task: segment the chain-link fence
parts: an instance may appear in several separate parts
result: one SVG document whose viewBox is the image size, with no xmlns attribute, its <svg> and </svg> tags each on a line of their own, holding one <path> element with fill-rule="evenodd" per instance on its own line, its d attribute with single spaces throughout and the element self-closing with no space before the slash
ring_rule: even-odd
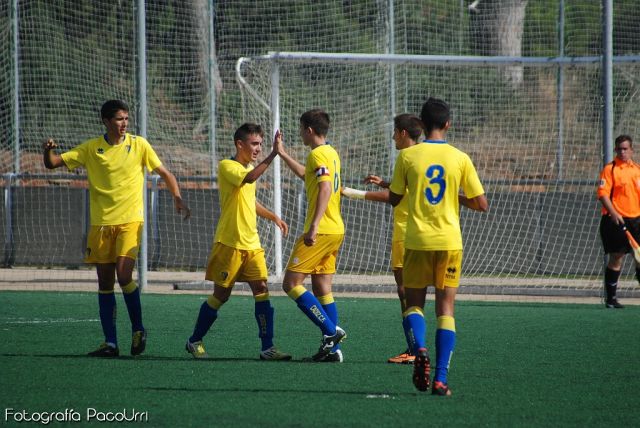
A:
<svg viewBox="0 0 640 428">
<path fill-rule="evenodd" d="M 42 165 L 40 144 L 47 136 L 56 139 L 64 151 L 103 131 L 98 110 L 104 100 L 120 98 L 130 102 L 132 133 L 140 123 L 140 78 L 146 79 L 147 136 L 165 164 L 178 178 L 194 214 L 188 223 L 176 216 L 162 183 L 150 182 L 148 266 L 150 270 L 195 271 L 194 278 L 201 279 L 218 215 L 216 162 L 233 154 L 232 134 L 243 121 L 258 121 L 271 133 L 270 112 L 237 83 L 236 64 L 239 57 L 255 57 L 271 51 L 420 55 L 530 57 L 598 57 L 603 55 L 603 2 L 550 0 L 412 1 L 367 0 L 357 1 L 158 1 L 141 3 L 131 0 L 108 3 L 86 1 L 7 0 L 0 5 L 0 123 L 4 203 L 0 213 L 4 266 L 75 268 L 82 266 L 87 201 L 85 173 L 50 173 Z M 597 277 L 602 270 L 602 252 L 597 234 L 598 204 L 595 198 L 595 181 L 602 164 L 602 67 L 599 61 L 587 65 L 534 67 L 520 64 L 481 67 L 460 65 L 354 67 L 342 65 L 299 64 L 282 78 L 283 125 L 289 147 L 300 161 L 305 154 L 295 135 L 296 118 L 308 107 L 326 107 L 335 123 L 330 137 L 341 151 L 344 182 L 357 183 L 365 173 L 390 174 L 394 154 L 389 125 L 395 113 L 416 112 L 427 95 L 436 95 L 449 101 L 455 113 L 451 141 L 473 157 L 493 205 L 489 216 L 463 215 L 466 251 L 465 273 L 496 277 L 506 284 L 512 276 Z M 613 3 L 613 56 L 627 62 L 614 62 L 613 133 L 634 133 L 640 122 L 638 65 L 630 59 L 640 54 L 640 12 L 632 0 Z M 391 209 L 345 202 L 343 212 L 348 228 L 339 269 L 357 283 L 361 275 L 388 274 Z M 294 233 L 302 232 L 300 188 L 292 184 L 283 193 L 283 215 Z M 268 65 L 249 70 L 248 81 L 267 100 L 269 96 Z M 257 196 L 267 207 L 273 207 L 271 170 L 261 181 Z M 275 265 L 271 225 L 259 224 L 271 271 Z M 140 77 L 139 37 L 146 38 L 146 68 Z M 285 240 L 285 258 L 294 239 Z M 139 16 L 144 12 L 145 28 L 140 29 Z"/>
</svg>

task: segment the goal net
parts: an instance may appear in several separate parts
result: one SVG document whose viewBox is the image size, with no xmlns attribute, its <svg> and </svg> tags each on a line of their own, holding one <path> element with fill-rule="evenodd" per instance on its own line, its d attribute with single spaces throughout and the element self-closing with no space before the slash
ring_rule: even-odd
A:
<svg viewBox="0 0 640 428">
<path fill-rule="evenodd" d="M 328 138 L 341 155 L 343 185 L 369 190 L 361 182 L 368 173 L 390 178 L 395 156 L 392 119 L 397 113 L 419 113 L 422 103 L 430 96 L 446 99 L 453 111 L 453 122 L 448 141 L 471 156 L 483 181 L 491 207 L 485 215 L 461 208 L 461 218 L 465 248 L 463 284 L 472 285 L 475 292 L 510 292 L 519 287 L 552 294 L 565 288 L 600 289 L 603 255 L 598 238 L 599 204 L 595 197 L 596 178 L 602 162 L 601 128 L 600 65 L 598 58 L 575 58 L 571 60 L 536 58 L 500 58 L 292 53 L 283 52 L 238 61 L 238 78 L 243 90 L 243 114 L 264 123 L 274 123 L 274 116 L 279 118 L 289 152 L 303 163 L 308 151 L 298 137 L 299 115 L 310 108 L 322 107 L 331 115 L 332 123 Z M 389 205 L 343 199 L 343 213 L 347 231 L 337 268 L 357 285 L 389 272 L 392 214 Z M 282 215 L 292 223 L 292 233 L 301 234 L 305 207 L 302 183 L 285 167 L 282 172 Z M 639 67 L 632 62 L 615 66 L 618 73 L 633 74 Z M 286 240 L 284 254 L 288 254 L 294 240 Z M 561 95 L 558 91 L 559 72 L 564 79 Z M 263 189 L 265 199 L 273 197 L 268 189 Z M 523 80 L 516 82 L 512 73 L 518 73 Z M 280 102 L 274 105 L 274 91 Z"/>
<path fill-rule="evenodd" d="M 3 191 L 0 218 L 1 261 L 0 286 L 70 290 L 78 283 L 95 289 L 95 271 L 82 263 L 88 224 L 86 171 L 47 170 L 42 166 L 41 141 L 52 136 L 64 151 L 104 131 L 98 109 L 106 99 L 124 99 L 130 104 L 130 132 L 135 133 L 145 118 L 148 138 L 165 165 L 175 174 L 193 213 L 189 222 L 177 216 L 165 185 L 152 176 L 149 181 L 147 266 L 150 285 L 201 281 L 219 213 L 216 164 L 219 160 L 233 155 L 233 132 L 244 121 L 260 122 L 271 136 L 273 132 L 271 62 L 256 59 L 272 51 L 379 54 L 538 57 L 594 57 L 602 55 L 602 9 L 599 1 L 464 0 L 460 1 L 424 0 L 210 1 L 206 0 L 145 2 L 143 36 L 138 1 L 98 2 L 90 0 L 11 0 L 0 3 L 0 125 L 4 131 L 0 144 L 0 185 Z M 333 118 L 330 137 L 342 156 L 344 183 L 360 189 L 362 176 L 371 172 L 389 178 L 395 154 L 391 139 L 393 115 L 418 111 L 426 96 L 440 96 L 452 105 L 455 119 L 449 140 L 473 157 L 491 201 L 491 212 L 484 214 L 461 211 L 465 244 L 464 282 L 480 284 L 470 290 L 485 292 L 481 285 L 534 286 L 532 292 L 553 293 L 570 280 L 595 292 L 601 286 L 602 253 L 597 231 L 598 207 L 593 190 L 602 159 L 601 66 L 596 62 L 574 65 L 493 63 L 469 65 L 458 62 L 423 64 L 401 63 L 279 62 L 280 121 L 290 151 L 302 162 L 306 154 L 297 137 L 297 119 L 302 112 L 315 106 L 325 108 Z M 391 210 L 384 205 L 344 200 L 343 209 L 348 234 L 339 259 L 339 280 L 350 287 L 385 284 L 393 291 L 389 260 Z M 282 216 L 291 226 L 290 236 L 278 242 L 273 225 L 260 220 L 259 229 L 272 275 L 286 263 L 294 238 L 301 233 L 305 208 L 301 184 L 284 168 L 276 181 L 273 166 L 259 182 L 258 199 L 272 210 L 281 202 Z M 632 133 L 640 126 L 638 66 L 631 62 L 614 63 L 614 133 Z M 614 56 L 625 57 L 640 54 L 640 10 L 634 0 L 614 1 Z M 141 98 L 138 91 L 141 76 L 146 77 L 147 116 L 140 117 Z M 146 70 L 140 70 L 140 36 L 146 41 Z M 631 264 L 626 264 L 623 291 L 632 289 Z M 237 84 L 236 65 L 239 57 L 252 58 L 241 66 L 242 85 Z M 274 181 L 278 182 L 281 198 L 276 198 Z"/>
</svg>

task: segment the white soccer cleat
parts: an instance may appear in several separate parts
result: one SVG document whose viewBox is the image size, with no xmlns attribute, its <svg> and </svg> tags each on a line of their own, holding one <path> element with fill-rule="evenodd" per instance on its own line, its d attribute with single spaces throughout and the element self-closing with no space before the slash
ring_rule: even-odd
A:
<svg viewBox="0 0 640 428">
<path fill-rule="evenodd" d="M 260 352 L 260 360 L 277 361 L 287 361 L 292 359 L 291 355 L 280 351 L 274 346 L 273 346 L 266 350 Z"/>
</svg>

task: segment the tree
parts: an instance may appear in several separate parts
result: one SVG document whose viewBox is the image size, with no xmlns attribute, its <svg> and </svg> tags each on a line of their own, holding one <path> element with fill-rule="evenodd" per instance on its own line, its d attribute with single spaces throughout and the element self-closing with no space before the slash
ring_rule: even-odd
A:
<svg viewBox="0 0 640 428">
<path fill-rule="evenodd" d="M 191 20 L 194 30 L 193 35 L 198 40 L 196 44 L 197 48 L 194 53 L 194 61 L 197 65 L 197 78 L 201 83 L 204 93 L 215 90 L 217 95 L 220 95 L 222 88 L 222 82 L 215 51 L 215 41 L 211 36 L 211 41 L 214 45 L 210 47 L 209 26 L 210 13 L 209 8 L 209 2 L 206 0 L 196 0 L 192 2 L 185 2 L 184 5 L 190 7 L 190 12 Z M 201 134 L 205 126 L 207 126 L 209 112 L 203 112 L 203 115 L 197 120 L 196 127 L 193 131 L 196 134 Z M 211 62 L 213 76 L 210 77 L 214 88 L 209 88 L 209 66 Z"/>
<path fill-rule="evenodd" d="M 528 0 L 476 0 L 469 5 L 470 16 L 470 37 L 473 51 L 478 55 L 501 56 L 522 56 L 522 39 L 524 28 L 525 11 Z M 504 76 L 513 88 L 519 87 L 523 80 L 523 66 L 509 66 L 504 71 Z"/>
</svg>

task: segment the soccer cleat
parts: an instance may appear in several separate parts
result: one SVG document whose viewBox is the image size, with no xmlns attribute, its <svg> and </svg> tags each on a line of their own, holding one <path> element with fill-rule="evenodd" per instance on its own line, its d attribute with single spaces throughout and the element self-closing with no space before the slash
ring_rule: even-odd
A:
<svg viewBox="0 0 640 428">
<path fill-rule="evenodd" d="M 427 391 L 430 385 L 430 361 L 427 350 L 426 348 L 419 348 L 414 361 L 413 381 L 414 385 L 418 390 L 423 391 Z"/>
<path fill-rule="evenodd" d="M 202 341 L 192 343 L 188 341 L 185 346 L 186 351 L 192 354 L 194 358 L 199 359 L 204 359 L 209 358 L 209 355 L 207 354 Z"/>
<path fill-rule="evenodd" d="M 279 351 L 274 345 L 268 349 L 260 352 L 260 360 L 277 361 L 287 361 L 292 359 L 292 355 Z"/>
<path fill-rule="evenodd" d="M 394 357 L 389 358 L 387 361 L 388 363 L 399 364 L 413 364 L 415 359 L 415 355 L 411 354 L 408 350 Z"/>
<path fill-rule="evenodd" d="M 302 362 L 315 362 L 338 363 L 343 363 L 344 359 L 342 351 L 339 349 L 334 352 L 330 352 L 329 354 L 323 355 L 317 353 L 310 357 L 303 358 Z"/>
<path fill-rule="evenodd" d="M 323 334 L 322 343 L 318 351 L 312 358 L 313 361 L 322 361 L 330 354 L 334 347 L 338 345 L 342 340 L 346 338 L 346 332 L 340 327 L 336 326 L 336 334 L 328 336 Z"/>
<path fill-rule="evenodd" d="M 624 305 L 620 304 L 616 298 L 614 298 L 610 300 L 607 300 L 605 304 L 606 308 L 615 309 L 620 309 L 624 308 Z"/>
<path fill-rule="evenodd" d="M 432 395 L 446 396 L 450 396 L 453 394 L 452 393 L 447 384 L 444 383 L 439 381 L 434 381 L 432 388 Z"/>
<path fill-rule="evenodd" d="M 321 362 L 336 363 L 342 363 L 344 360 L 343 354 L 341 350 L 339 349 L 334 352 L 329 353 Z"/>
<path fill-rule="evenodd" d="M 147 333 L 145 329 L 141 331 L 135 331 L 132 336 L 132 340 L 130 352 L 132 356 L 140 355 L 144 352 L 146 345 Z"/>
<path fill-rule="evenodd" d="M 106 343 L 102 343 L 99 348 L 94 351 L 88 353 L 87 355 L 92 357 L 111 358 L 115 358 L 119 356 L 119 348 L 110 346 Z"/>
</svg>

